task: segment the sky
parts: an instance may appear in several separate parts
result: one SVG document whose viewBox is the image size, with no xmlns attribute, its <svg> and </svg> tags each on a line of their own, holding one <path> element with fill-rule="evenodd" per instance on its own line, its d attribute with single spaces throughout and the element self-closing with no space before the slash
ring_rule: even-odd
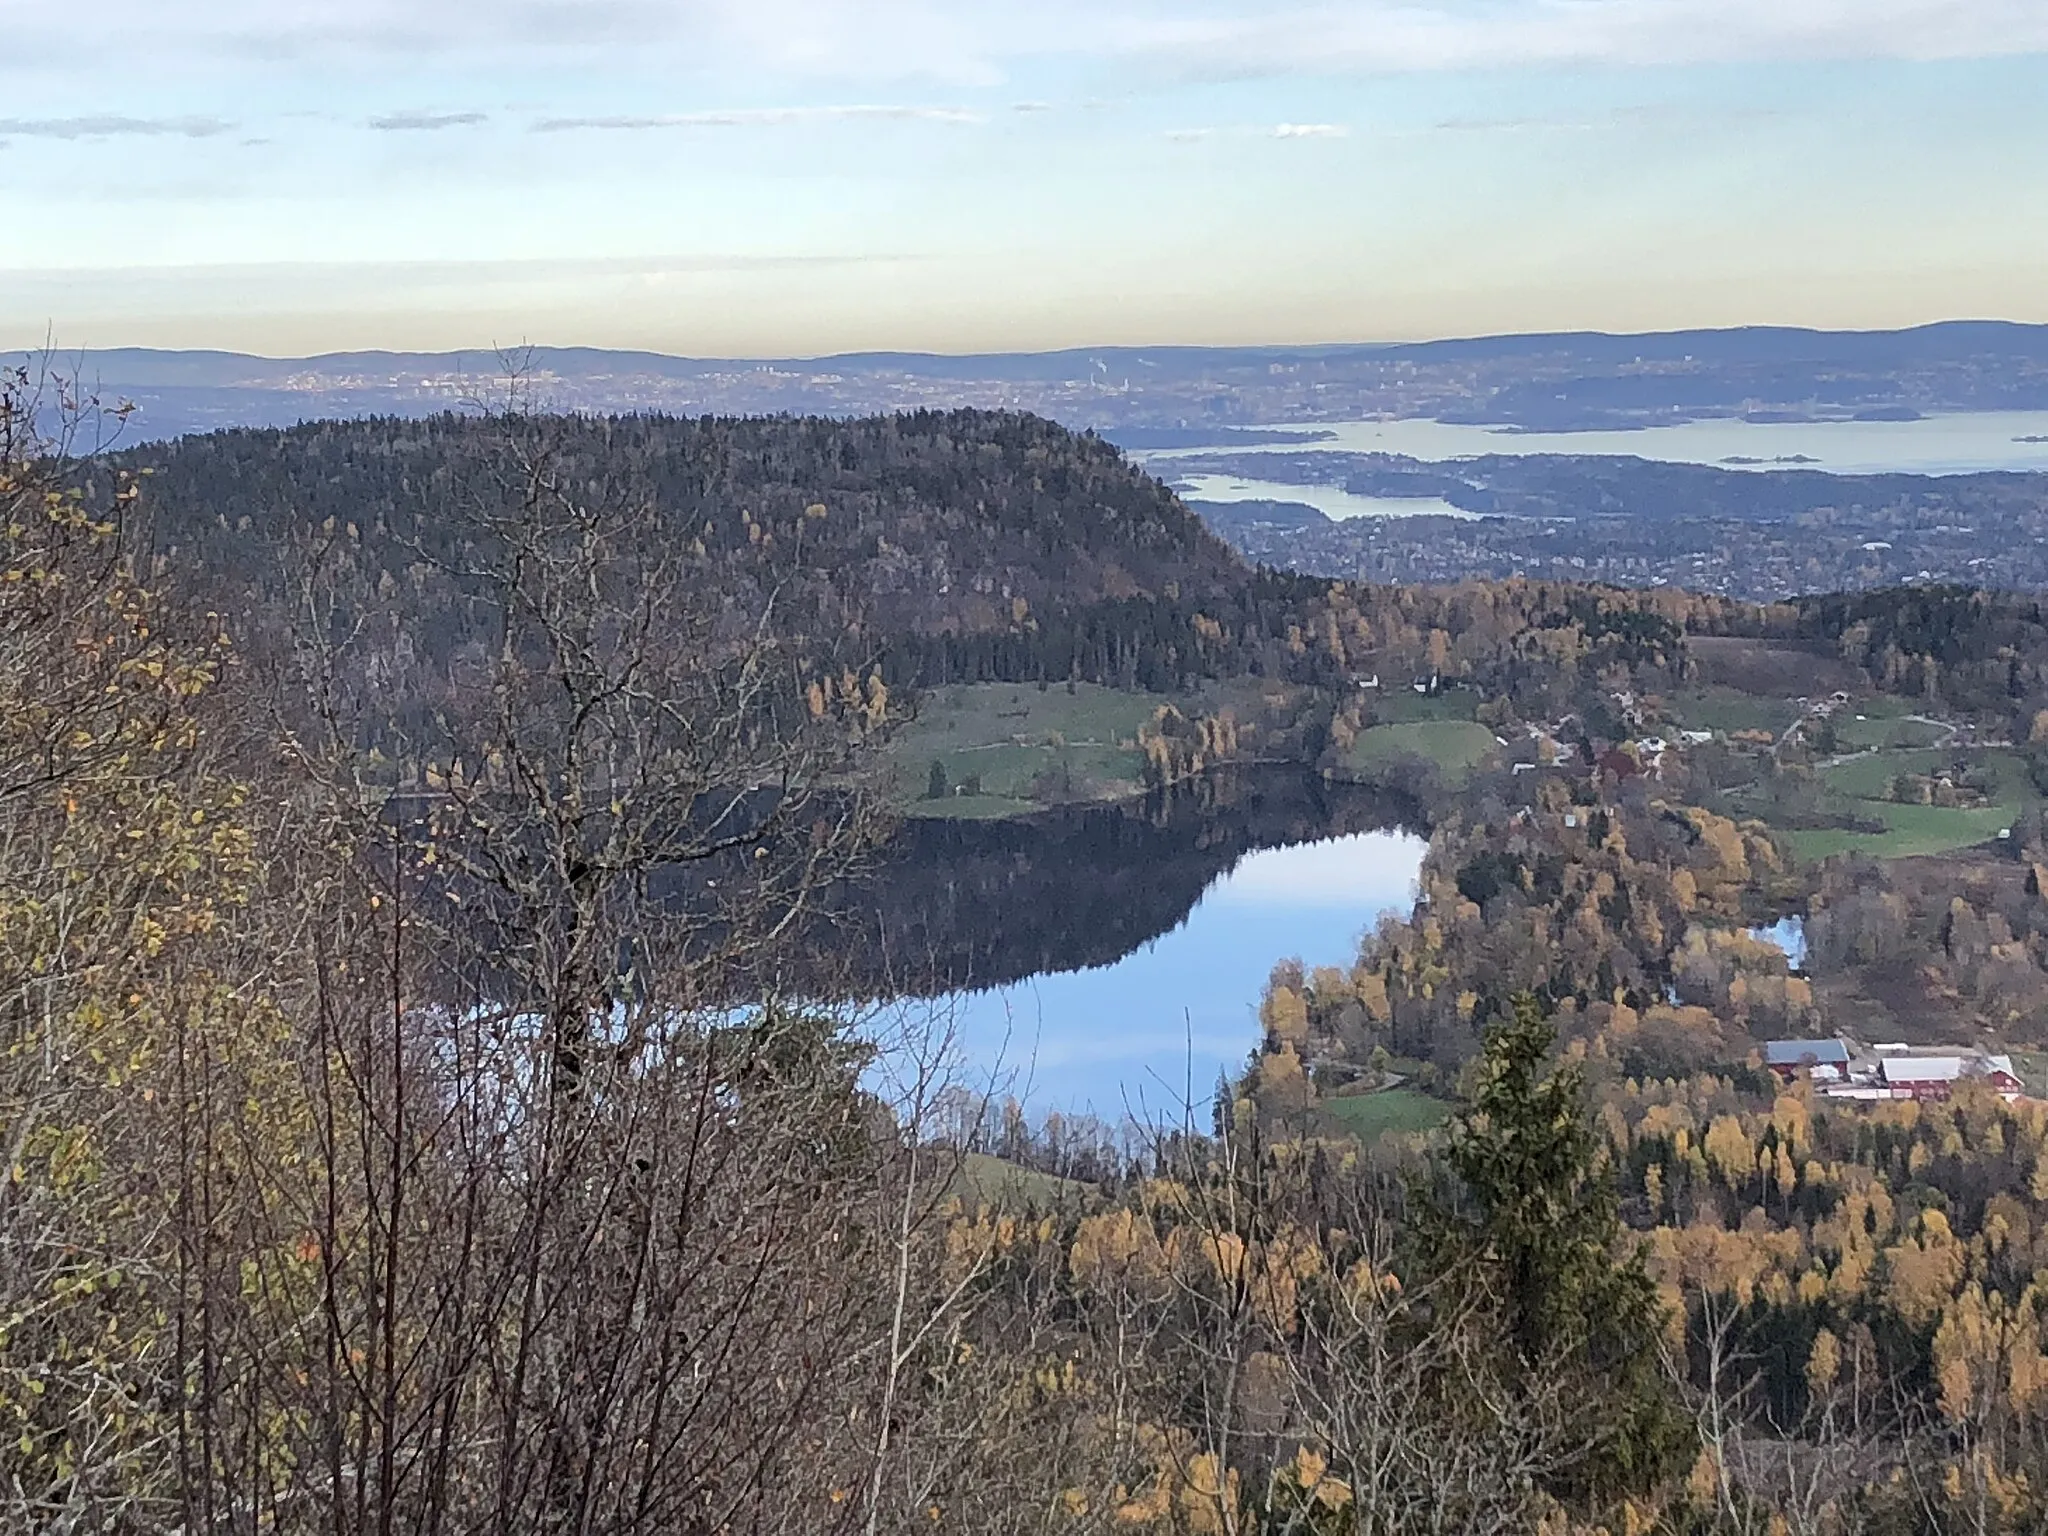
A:
<svg viewBox="0 0 2048 1536">
<path fill-rule="evenodd" d="M 1631 330 L 1753 323 L 1879 328 L 1962 316 L 2048 321 L 2048 0 L 105 0 L 92 7 L 0 0 L 0 345 L 218 347 L 284 357 L 344 348 L 455 349 L 535 343 L 635 347 L 701 356 L 810 356 L 851 349 L 1024 350 L 1074 345 L 1368 341 L 1560 328 Z"/>
</svg>

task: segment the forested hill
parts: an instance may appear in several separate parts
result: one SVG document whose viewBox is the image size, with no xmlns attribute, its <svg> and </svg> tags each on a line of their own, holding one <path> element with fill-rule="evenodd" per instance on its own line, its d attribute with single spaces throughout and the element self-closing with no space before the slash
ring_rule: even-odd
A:
<svg viewBox="0 0 2048 1536">
<path fill-rule="evenodd" d="M 1825 647 L 1893 685 L 1934 665 L 1944 697 L 2030 713 L 2048 701 L 2037 608 L 1959 591 L 1877 593 L 1763 609 L 1673 590 L 1627 592 L 1524 580 L 1436 587 L 1354 585 L 1249 568 L 1167 489 L 1128 464 L 1111 444 L 1025 414 L 956 410 L 856 419 L 507 416 L 366 420 L 219 433 L 131 451 L 168 580 L 199 587 L 247 652 L 280 651 L 326 626 L 344 675 L 401 717 L 460 716 L 501 649 L 509 613 L 531 600 L 557 603 L 557 628 L 645 611 L 662 644 L 739 658 L 765 629 L 805 680 L 881 678 L 888 687 L 1075 679 L 1165 691 L 1244 672 L 1342 688 L 1358 675 L 1439 675 L 1514 696 L 1539 716 L 1573 709 L 1575 681 L 1646 657 L 1681 678 L 1686 633 L 1767 635 Z M 526 590 L 548 566 L 548 592 Z"/>
<path fill-rule="evenodd" d="M 1254 600 L 1254 574 L 1170 492 L 1128 464 L 1110 444 L 1025 414 L 954 410 L 867 418 L 439 417 L 313 423 L 285 430 L 233 430 L 131 450 L 123 464 L 143 470 L 158 543 L 166 554 L 258 604 L 280 596 L 309 543 L 339 536 L 371 570 L 382 599 L 411 618 L 415 642 L 437 650 L 463 641 L 462 594 L 447 572 L 470 563 L 537 494 L 631 528 L 632 558 L 684 562 L 739 615 L 774 610 L 778 624 L 892 650 L 919 680 L 1085 676 L 1161 686 L 1237 664 L 1195 633 L 1196 615 L 1226 616 Z"/>
</svg>

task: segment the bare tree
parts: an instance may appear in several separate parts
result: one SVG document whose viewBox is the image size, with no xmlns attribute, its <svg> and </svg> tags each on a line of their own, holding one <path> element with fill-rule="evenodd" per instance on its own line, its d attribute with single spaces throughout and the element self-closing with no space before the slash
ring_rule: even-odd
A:
<svg viewBox="0 0 2048 1536">
<path fill-rule="evenodd" d="M 300 1048 L 308 1110 L 299 1143 L 249 1150 L 247 1166 L 305 1215 L 298 1240 L 253 1245 L 260 1305 L 209 1321 L 190 1354 L 208 1389 L 190 1405 L 197 1436 L 212 1448 L 187 1483 L 221 1484 L 201 1513 L 314 1524 L 337 1531 L 877 1529 L 909 1370 L 965 1295 L 962 1281 L 928 1295 L 929 1229 L 946 1176 L 918 1143 L 936 1078 L 921 1084 L 907 1126 L 861 1085 L 865 1055 L 830 1009 L 780 998 L 793 967 L 783 954 L 809 901 L 862 857 L 879 824 L 856 758 L 887 700 L 879 685 L 837 687 L 823 710 L 810 687 L 836 648 L 779 622 L 777 578 L 742 612 L 647 495 L 559 457 L 545 422 L 510 418 L 494 472 L 447 510 L 452 526 L 403 540 L 437 592 L 477 621 L 434 714 L 407 708 L 364 540 L 342 527 L 307 531 L 299 584 L 305 640 L 291 669 L 305 691 L 279 714 L 306 819 L 277 857 L 314 930 L 288 1011 L 315 1024 Z M 193 1244 L 215 1254 L 234 1246 L 209 1215 Z M 261 1357 L 280 1369 L 225 1382 L 226 1363 Z M 285 1439 L 267 1461 L 246 1448 L 266 1433 Z M 210 1100 L 199 1111 L 210 1137 L 227 1110 Z"/>
<path fill-rule="evenodd" d="M 21 1529 L 73 1530 L 147 1519 L 174 1505 L 175 1393 L 167 1393 L 177 1289 L 174 1230 L 180 1198 L 169 1074 L 179 1027 L 215 990 L 213 934 L 245 888 L 247 857 L 233 825 L 238 795 L 220 775 L 207 729 L 226 653 L 210 625 L 177 623 L 143 584 L 133 527 L 134 482 L 83 455 L 102 436 L 98 404 L 54 375 L 19 371 L 0 379 L 0 976 L 0 1142 L 7 1159 L 0 1195 L 0 1392 L 13 1419 L 0 1470 L 0 1505 Z"/>
</svg>

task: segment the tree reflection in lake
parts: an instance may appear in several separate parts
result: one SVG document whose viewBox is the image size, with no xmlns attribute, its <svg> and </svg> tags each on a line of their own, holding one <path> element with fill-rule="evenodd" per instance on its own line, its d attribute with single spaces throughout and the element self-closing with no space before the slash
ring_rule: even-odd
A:
<svg viewBox="0 0 2048 1536">
<path fill-rule="evenodd" d="M 1176 1119 L 1190 1099 L 1202 1120 L 1219 1072 L 1238 1068 L 1256 1040 L 1258 996 L 1274 962 L 1293 955 L 1311 964 L 1349 964 L 1359 936 L 1384 910 L 1410 905 L 1426 842 L 1410 831 L 1412 806 L 1293 770 L 1220 774 L 1139 805 L 1067 809 L 1015 822 L 910 821 L 861 887 L 840 893 L 831 921 L 811 934 L 854 969 L 847 986 L 866 995 L 928 998 L 954 1028 L 970 1073 L 1002 1075 L 1034 1111 L 1087 1109 L 1107 1118 Z"/>
</svg>

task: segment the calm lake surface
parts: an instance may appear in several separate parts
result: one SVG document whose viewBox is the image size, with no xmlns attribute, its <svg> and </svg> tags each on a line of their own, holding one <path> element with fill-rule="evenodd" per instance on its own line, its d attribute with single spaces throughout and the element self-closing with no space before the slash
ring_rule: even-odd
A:
<svg viewBox="0 0 2048 1536">
<path fill-rule="evenodd" d="M 1160 465 L 1191 454 L 1325 451 L 1399 454 L 1431 462 L 1491 454 L 1631 455 L 1653 460 L 1761 469 L 1804 468 L 1829 472 L 1949 474 L 2005 470 L 2048 471 L 2048 412 L 1988 412 L 1939 415 L 1908 422 L 1757 423 L 1736 420 L 1710 420 L 1630 431 L 1520 432 L 1508 428 L 1451 424 L 1430 420 L 1354 421 L 1302 424 L 1302 430 L 1333 433 L 1324 441 L 1246 447 L 1158 450 L 1132 455 L 1141 462 Z"/>
<path fill-rule="evenodd" d="M 1307 965 L 1352 963 L 1360 937 L 1386 912 L 1411 910 L 1426 841 L 1412 832 L 1392 829 L 1357 831 L 1226 855 L 1202 886 L 1185 887 L 1186 860 L 1163 853 L 1151 879 L 1139 849 L 1126 872 L 1136 887 L 1127 901 L 1150 936 L 1105 953 L 1079 893 L 1064 905 L 1076 915 L 1070 964 L 1055 952 L 1036 970 L 996 986 L 955 990 L 904 1007 L 908 1023 L 952 1028 L 964 1077 L 971 1087 L 1013 1093 L 1035 1113 L 1089 1111 L 1110 1120 L 1176 1121 L 1190 1099 L 1202 1124 L 1219 1074 L 1239 1070 L 1260 1036 L 1257 1007 L 1269 971 L 1281 959 L 1297 956 Z M 1016 914 L 1023 923 L 1061 925 L 1058 870 L 1050 861 L 1015 888 L 1039 909 Z M 1178 892 L 1164 912 L 1148 907 L 1159 886 Z M 1074 883 L 1090 880 L 1089 859 L 1072 866 Z M 1242 834 L 1242 820 L 1223 833 L 1226 841 Z M 1065 839 L 1069 830 L 1054 825 L 1047 838 Z M 1041 851 L 1056 862 L 1057 841 Z"/>
</svg>

